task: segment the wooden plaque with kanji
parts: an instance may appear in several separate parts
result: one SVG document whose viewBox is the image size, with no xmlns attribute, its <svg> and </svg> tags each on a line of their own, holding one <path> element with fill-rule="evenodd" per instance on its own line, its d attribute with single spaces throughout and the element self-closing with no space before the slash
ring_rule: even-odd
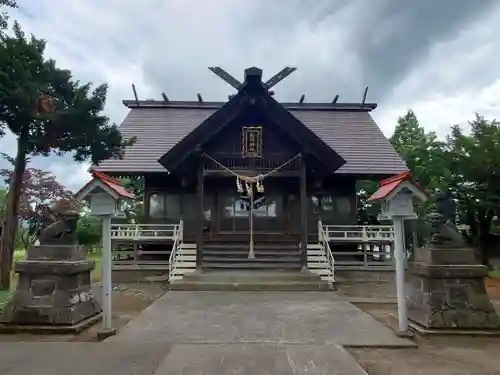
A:
<svg viewBox="0 0 500 375">
<path fill-rule="evenodd" d="M 262 126 L 251 126 L 249 127 L 242 127 L 242 158 L 248 158 L 252 157 L 254 158 L 258 158 L 262 157 Z"/>
</svg>

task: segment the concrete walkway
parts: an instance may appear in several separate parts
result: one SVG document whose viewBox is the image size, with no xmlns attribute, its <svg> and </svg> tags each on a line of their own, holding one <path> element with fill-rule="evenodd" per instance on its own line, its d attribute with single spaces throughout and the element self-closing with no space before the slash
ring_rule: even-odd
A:
<svg viewBox="0 0 500 375">
<path fill-rule="evenodd" d="M 26 342 L 6 343 L 0 343 L 0 375 L 153 375 L 170 350 L 170 346 L 166 344 L 161 345 L 155 344 L 140 343 L 116 344 L 96 343 Z"/>
<path fill-rule="evenodd" d="M 304 374 L 317 375 L 322 374 L 363 375 L 367 374 L 342 346 L 378 346 L 389 347 L 414 346 L 410 341 L 396 337 L 392 331 L 356 307 L 334 293 L 316 292 L 170 292 L 159 299 L 121 331 L 119 335 L 106 341 L 110 344 L 142 342 L 172 345 L 172 349 L 162 362 L 155 375 L 213 375 L 240 374 L 244 375 L 265 374 L 281 375 L 290 374 Z"/>
<path fill-rule="evenodd" d="M 117 335 L 101 343 L 0 343 L 0 375 L 11 375 L 219 375 L 231 374 L 248 375 L 263 374 L 282 375 L 302 374 L 315 375 L 367 375 L 343 346 L 412 346 L 411 342 L 396 337 L 392 331 L 334 293 L 318 292 L 169 292 L 153 303 Z"/>
<path fill-rule="evenodd" d="M 169 292 L 156 301 L 125 327 L 119 335 L 108 340 L 110 342 L 129 342 L 133 341 L 181 344 L 216 344 L 245 343 L 300 344 L 356 346 L 379 346 L 388 347 L 413 346 L 412 342 L 399 338 L 388 328 L 335 293 L 322 292 L 219 292 Z"/>
</svg>

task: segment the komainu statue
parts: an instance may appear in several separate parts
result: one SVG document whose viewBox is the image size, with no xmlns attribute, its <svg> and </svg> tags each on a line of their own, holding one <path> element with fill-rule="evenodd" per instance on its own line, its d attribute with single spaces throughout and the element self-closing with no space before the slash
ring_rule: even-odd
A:
<svg viewBox="0 0 500 375">
<path fill-rule="evenodd" d="M 456 205 L 449 192 L 446 190 L 436 196 L 436 212 L 428 215 L 427 219 L 430 225 L 431 231 L 431 244 L 435 244 L 439 245 L 446 244 L 452 244 L 455 246 L 462 246 L 466 245 L 466 242 L 456 225 Z"/>
<path fill-rule="evenodd" d="M 76 202 L 67 198 L 63 198 L 52 206 L 47 208 L 46 212 L 42 216 L 42 227 L 39 234 L 39 241 L 40 245 L 53 244 L 72 244 L 76 243 L 76 232 L 79 216 L 78 207 Z"/>
</svg>

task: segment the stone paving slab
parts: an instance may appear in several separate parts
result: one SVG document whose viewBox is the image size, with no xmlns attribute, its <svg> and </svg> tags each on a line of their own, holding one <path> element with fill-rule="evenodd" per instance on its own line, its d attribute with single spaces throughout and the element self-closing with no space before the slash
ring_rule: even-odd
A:
<svg viewBox="0 0 500 375">
<path fill-rule="evenodd" d="M 219 343 L 266 343 L 295 344 L 390 347 L 415 346 L 411 341 L 397 337 L 393 331 L 339 296 L 335 293 L 317 292 L 212 292 L 175 291 L 167 293 L 152 304 L 122 330 L 118 336 L 110 338 L 106 342 L 137 342 L 181 344 Z"/>
<path fill-rule="evenodd" d="M 204 345 L 190 344 L 180 344 L 175 346 L 160 365 L 155 375 L 237 375 L 298 375 L 302 374 L 315 375 L 368 375 L 365 371 L 347 351 L 338 345 L 327 346 L 255 344 L 208 344 Z"/>
<path fill-rule="evenodd" d="M 165 344 L 129 343 L 67 343 L 39 342 L 33 343 L 24 342 L 20 343 L 0 343 L 0 375 L 7 375 L 148 375 L 153 375 L 169 351 L 171 347 Z"/>
</svg>

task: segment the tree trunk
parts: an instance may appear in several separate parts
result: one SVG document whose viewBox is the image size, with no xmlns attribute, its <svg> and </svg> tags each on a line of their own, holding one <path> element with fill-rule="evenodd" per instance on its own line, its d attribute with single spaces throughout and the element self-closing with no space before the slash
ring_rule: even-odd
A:
<svg viewBox="0 0 500 375">
<path fill-rule="evenodd" d="M 26 153 L 19 140 L 17 154 L 15 159 L 14 172 L 10 182 L 5 219 L 5 223 L 3 236 L 0 242 L 0 290 L 6 290 L 10 288 L 10 278 L 12 262 L 13 257 L 15 240 L 18 228 L 18 219 L 20 198 L 24 173 L 26 169 L 27 163 Z"/>
</svg>

